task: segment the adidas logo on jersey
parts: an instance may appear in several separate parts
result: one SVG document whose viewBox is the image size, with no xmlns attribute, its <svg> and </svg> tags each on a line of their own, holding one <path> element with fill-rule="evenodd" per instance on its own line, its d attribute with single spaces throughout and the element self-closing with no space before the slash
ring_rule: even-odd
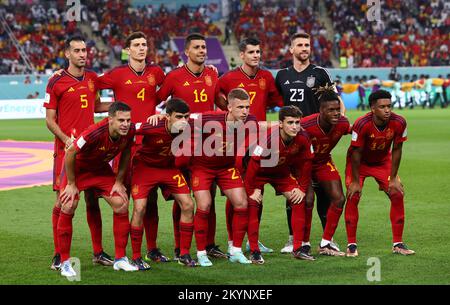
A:
<svg viewBox="0 0 450 305">
<path fill-rule="evenodd" d="M 128 80 L 124 83 L 127 84 L 132 84 L 131 80 Z"/>
<path fill-rule="evenodd" d="M 289 80 L 288 80 L 283 84 L 287 85 L 290 84 Z"/>
<path fill-rule="evenodd" d="M 185 86 L 190 86 L 189 82 L 187 81 L 182 85 Z"/>
<path fill-rule="evenodd" d="M 74 92 L 75 91 L 73 87 L 70 87 L 68 91 L 69 92 Z"/>
<path fill-rule="evenodd" d="M 237 87 L 243 88 L 244 86 L 244 84 L 243 83 L 239 83 L 241 84 Z"/>
<path fill-rule="evenodd" d="M 164 143 L 163 139 L 160 139 L 155 143 L 160 144 Z"/>
</svg>

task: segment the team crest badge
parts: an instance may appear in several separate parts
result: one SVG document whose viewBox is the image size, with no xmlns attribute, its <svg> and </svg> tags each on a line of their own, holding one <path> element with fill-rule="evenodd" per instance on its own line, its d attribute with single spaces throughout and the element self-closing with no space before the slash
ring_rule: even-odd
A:
<svg viewBox="0 0 450 305">
<path fill-rule="evenodd" d="M 88 83 L 88 87 L 91 92 L 94 92 L 95 88 L 94 83 L 91 78 L 90 80 L 89 78 Z"/>
<path fill-rule="evenodd" d="M 311 76 L 307 78 L 306 85 L 310 88 L 314 87 L 315 83 L 315 77 L 313 76 Z"/>
<path fill-rule="evenodd" d="M 150 74 L 147 78 L 149 85 L 154 86 L 155 86 L 156 82 L 155 80 L 155 76 L 152 74 Z"/>
<path fill-rule="evenodd" d="M 192 185 L 193 183 L 193 187 L 198 187 L 199 185 L 199 177 L 194 177 L 193 180 Z"/>
<path fill-rule="evenodd" d="M 266 80 L 264 79 L 259 79 L 259 86 L 261 90 L 265 90 L 266 88 Z"/>
<path fill-rule="evenodd" d="M 205 77 L 205 82 L 207 86 L 212 86 L 212 81 L 211 76 L 207 75 Z"/>
<path fill-rule="evenodd" d="M 387 140 L 389 140 L 393 138 L 393 132 L 389 127 L 386 131 L 386 136 Z"/>
<path fill-rule="evenodd" d="M 132 189 L 132 193 L 133 195 L 137 195 L 139 192 L 139 186 L 137 185 L 133 185 Z"/>
</svg>

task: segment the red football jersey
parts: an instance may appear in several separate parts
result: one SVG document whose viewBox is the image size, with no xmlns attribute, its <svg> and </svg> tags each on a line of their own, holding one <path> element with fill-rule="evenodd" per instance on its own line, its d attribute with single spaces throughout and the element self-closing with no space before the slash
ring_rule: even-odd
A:
<svg viewBox="0 0 450 305">
<path fill-rule="evenodd" d="M 109 127 L 108 118 L 104 118 L 103 120 L 91 126 L 80 135 L 74 142 L 75 147 L 77 152 L 76 157 L 76 168 L 88 171 L 93 171 L 104 168 L 119 153 L 128 147 L 132 147 L 135 134 L 135 127 L 132 123 L 130 129 L 126 136 L 122 136 L 118 139 L 114 141 L 111 138 L 109 134 Z"/>
<path fill-rule="evenodd" d="M 136 72 L 128 64 L 114 68 L 102 75 L 98 76 L 98 89 L 113 89 L 115 100 L 123 102 L 127 104 L 131 107 L 131 118 L 132 122 L 145 122 L 149 116 L 155 114 L 155 110 L 158 103 L 156 95 L 157 87 L 161 85 L 165 77 L 163 70 L 159 66 L 155 65 L 147 64 L 141 75 Z"/>
<path fill-rule="evenodd" d="M 242 125 L 238 122 L 227 121 L 228 112 L 222 111 L 216 112 L 208 112 L 201 114 L 202 122 L 202 133 L 195 129 L 196 125 L 194 121 L 190 120 L 191 127 L 194 132 L 193 148 L 194 156 L 192 159 L 192 166 L 199 165 L 203 167 L 216 169 L 235 166 L 238 149 L 243 145 L 245 146 L 247 141 L 249 141 L 249 132 L 255 132 L 255 139 L 258 132 L 258 123 L 255 116 L 250 114 Z M 242 138 L 238 138 L 237 133 L 242 131 Z M 231 130 L 232 127 L 233 129 L 227 137 L 227 130 Z M 245 148 L 240 153 L 245 154 Z M 218 147 L 215 144 L 220 143 Z"/>
<path fill-rule="evenodd" d="M 271 167 L 261 167 L 260 162 L 261 159 L 269 159 L 269 157 L 264 157 L 264 152 L 262 152 L 268 148 L 264 148 L 258 146 L 254 149 L 252 159 L 256 160 L 259 165 L 257 171 L 257 175 L 262 176 L 270 176 L 288 175 L 296 172 L 296 169 L 292 167 L 302 164 L 299 160 L 312 160 L 314 156 L 313 148 L 306 132 L 299 132 L 289 144 L 285 144 L 279 132 L 280 132 L 278 128 L 274 128 L 268 135 L 267 144 L 270 148 L 272 137 L 278 137 L 277 147 L 273 148 L 274 152 L 271 153 L 278 153 L 278 161 L 276 165 Z"/>
<path fill-rule="evenodd" d="M 242 88 L 246 90 L 250 96 L 250 113 L 256 116 L 257 120 L 262 121 L 266 121 L 266 111 L 267 107 L 283 106 L 283 98 L 278 91 L 275 84 L 275 81 L 270 71 L 259 69 L 254 77 L 250 77 L 243 71 L 241 67 L 235 69 L 226 73 L 219 78 L 218 85 L 220 92 L 226 95 L 234 88 Z"/>
<path fill-rule="evenodd" d="M 176 135 L 171 133 L 168 129 L 168 121 L 164 119 L 159 121 L 157 126 L 153 126 L 147 123 L 139 124 L 141 123 L 136 124 L 136 135 L 144 135 L 142 145 L 138 150 L 134 158 L 147 164 L 147 166 L 161 168 L 175 168 L 175 159 L 172 153 L 171 148 L 172 141 Z"/>
<path fill-rule="evenodd" d="M 81 80 L 73 76 L 65 69 L 61 74 L 50 79 L 47 86 L 44 104 L 45 108 L 56 110 L 57 118 L 57 123 L 61 129 L 66 135 L 70 136 L 74 128 L 78 135 L 94 123 L 94 111 L 97 92 L 96 84 L 97 76 L 95 72 L 86 70 Z M 56 137 L 55 144 L 61 147 L 66 146 Z"/>
<path fill-rule="evenodd" d="M 355 120 L 352 130 L 352 140 L 348 152 L 348 157 L 350 157 L 354 147 L 363 147 L 361 162 L 372 164 L 382 163 L 388 160 L 391 152 L 391 147 L 393 142 L 396 144 L 407 140 L 407 127 L 406 121 L 402 116 L 392 113 L 386 126 L 382 130 L 376 126 L 373 120 L 373 114 L 371 112 Z"/>
<path fill-rule="evenodd" d="M 309 116 L 305 117 L 301 120 L 301 125 L 307 132 L 314 149 L 314 154 L 313 165 L 317 165 L 324 164 L 331 161 L 331 152 L 343 135 L 349 134 L 351 130 L 350 124 L 347 118 L 343 116 L 340 117 L 337 124 L 333 126 L 329 132 L 325 133 L 322 129 L 319 124 L 319 118 L 320 114 L 316 113 Z"/>
<path fill-rule="evenodd" d="M 185 64 L 184 66 L 176 69 L 168 73 L 162 85 L 157 94 L 159 101 L 163 101 L 167 100 L 169 96 L 180 98 L 184 100 L 189 105 L 191 113 L 199 113 L 214 110 L 214 107 L 217 87 L 218 77 L 216 72 L 210 68 L 206 67 L 198 77 L 189 70 Z"/>
</svg>

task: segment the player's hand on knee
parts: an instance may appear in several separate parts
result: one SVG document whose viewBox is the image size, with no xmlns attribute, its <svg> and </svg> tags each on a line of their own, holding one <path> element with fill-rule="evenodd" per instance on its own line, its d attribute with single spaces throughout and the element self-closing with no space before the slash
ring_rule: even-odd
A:
<svg viewBox="0 0 450 305">
<path fill-rule="evenodd" d="M 305 193 L 303 192 L 298 188 L 295 188 L 291 191 L 289 200 L 294 204 L 298 204 L 302 202 L 303 198 L 305 197 Z"/>
<path fill-rule="evenodd" d="M 68 184 L 65 188 L 63 192 L 61 194 L 60 199 L 61 205 L 67 208 L 71 209 L 76 196 L 80 193 L 79 192 L 75 184 Z"/>
<path fill-rule="evenodd" d="M 262 202 L 262 193 L 260 189 L 255 189 L 253 192 L 253 193 L 249 198 L 255 201 L 259 204 L 263 203 Z"/>
<path fill-rule="evenodd" d="M 397 176 L 396 178 L 389 181 L 388 192 L 388 194 L 392 194 L 393 193 L 399 192 L 402 194 L 404 194 L 404 191 L 403 186 L 399 178 Z"/>
<path fill-rule="evenodd" d="M 123 201 L 127 204 L 128 204 L 129 200 L 128 201 L 128 196 L 126 191 L 126 187 L 121 183 L 122 182 L 116 181 L 111 190 L 110 195 L 111 196 L 113 196 L 114 193 L 117 193 Z"/>
<path fill-rule="evenodd" d="M 361 192 L 361 188 L 358 182 L 351 182 L 348 188 L 347 189 L 347 198 L 350 199 L 356 194 L 358 193 L 359 195 Z"/>
</svg>

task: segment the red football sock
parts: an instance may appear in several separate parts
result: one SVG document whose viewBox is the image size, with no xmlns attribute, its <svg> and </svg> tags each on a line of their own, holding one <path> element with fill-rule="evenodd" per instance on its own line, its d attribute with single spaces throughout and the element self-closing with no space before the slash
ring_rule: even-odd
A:
<svg viewBox="0 0 450 305">
<path fill-rule="evenodd" d="M 233 219 L 234 209 L 230 201 L 227 198 L 226 203 L 226 221 L 228 236 L 228 241 L 233 240 L 233 234 L 232 227 Z"/>
<path fill-rule="evenodd" d="M 300 248 L 302 244 L 305 228 L 305 214 L 306 210 L 304 204 L 305 206 L 305 202 L 304 200 L 299 204 L 293 204 L 289 201 L 291 208 L 292 212 L 291 221 L 293 232 L 293 247 L 294 251 Z"/>
<path fill-rule="evenodd" d="M 309 207 L 308 208 L 305 204 L 304 210 L 305 208 L 305 223 L 303 237 L 303 242 L 308 242 L 310 241 L 310 237 L 312 222 L 313 206 Z"/>
<path fill-rule="evenodd" d="M 175 248 L 178 249 L 180 248 L 180 223 L 181 213 L 181 209 L 179 205 L 175 200 L 173 203 L 172 212 L 173 224 L 174 232 L 174 236 Z"/>
<path fill-rule="evenodd" d="M 191 253 L 190 252 L 191 244 L 192 243 L 192 239 L 194 228 L 194 223 L 185 223 L 180 221 L 180 241 L 181 245 L 180 250 L 180 256 Z"/>
<path fill-rule="evenodd" d="M 399 191 L 390 195 L 391 205 L 390 216 L 393 235 L 393 243 L 402 242 L 402 238 L 404 226 L 404 196 Z"/>
<path fill-rule="evenodd" d="M 98 205 L 86 205 L 87 220 L 91 235 L 92 243 L 95 256 L 103 252 L 102 243 L 102 222 L 101 213 L 100 209 Z"/>
<path fill-rule="evenodd" d="M 248 212 L 249 216 L 248 225 L 248 239 L 250 246 L 251 251 L 260 251 L 258 244 L 259 234 L 259 211 L 261 207 L 262 206 L 255 201 L 250 198 L 248 198 Z"/>
<path fill-rule="evenodd" d="M 147 206 L 146 212 L 144 216 L 143 225 L 144 226 L 147 245 L 147 250 L 149 251 L 157 248 L 157 244 L 156 244 L 158 229 L 159 217 L 158 212 L 157 201 L 149 200 Z"/>
<path fill-rule="evenodd" d="M 133 254 L 132 257 L 133 260 L 140 258 L 141 256 L 142 239 L 144 230 L 143 226 L 138 227 L 132 226 L 130 226 L 130 236 Z"/>
<path fill-rule="evenodd" d="M 215 245 L 216 222 L 215 203 L 214 198 L 213 200 L 210 209 L 208 221 L 208 228 L 206 245 L 208 246 L 211 245 Z"/>
<path fill-rule="evenodd" d="M 259 205 L 259 209 L 258 218 L 260 224 L 261 222 L 263 208 L 263 204 L 261 204 Z"/>
<path fill-rule="evenodd" d="M 322 238 L 326 240 L 331 240 L 335 232 L 338 225 L 339 220 L 343 210 L 343 208 L 339 208 L 336 204 L 336 203 L 332 202 L 329 207 L 327 213 L 327 220 L 325 229 Z"/>
<path fill-rule="evenodd" d="M 204 211 L 197 208 L 194 218 L 194 225 L 195 235 L 197 246 L 197 250 L 200 251 L 204 251 L 206 248 L 207 237 L 208 227 L 208 221 L 209 213 L 208 211 Z"/>
<path fill-rule="evenodd" d="M 73 230 L 72 221 L 74 214 L 70 215 L 63 212 L 60 212 L 57 228 L 58 241 L 59 247 L 59 252 L 61 256 L 61 262 L 67 261 L 70 257 L 70 252 L 72 237 Z"/>
<path fill-rule="evenodd" d="M 233 246 L 237 248 L 242 248 L 242 244 L 246 231 L 247 233 L 249 217 L 248 208 L 234 208 L 233 223 Z"/>
<path fill-rule="evenodd" d="M 57 228 L 61 210 L 60 208 L 55 206 L 53 209 L 52 214 L 52 227 L 53 231 L 54 251 L 54 255 L 59 254 L 60 252 L 58 240 Z"/>
<path fill-rule="evenodd" d="M 113 221 L 113 228 L 115 247 L 115 258 L 118 259 L 126 256 L 126 248 L 130 231 L 130 225 L 128 212 L 119 214 L 114 212 Z"/>
<path fill-rule="evenodd" d="M 351 199 L 347 199 L 347 201 L 345 211 L 345 219 L 347 236 L 348 244 L 355 243 L 357 243 L 356 234 L 359 215 L 358 210 L 358 204 L 360 199 L 360 195 L 358 194 L 354 194 Z"/>
</svg>

